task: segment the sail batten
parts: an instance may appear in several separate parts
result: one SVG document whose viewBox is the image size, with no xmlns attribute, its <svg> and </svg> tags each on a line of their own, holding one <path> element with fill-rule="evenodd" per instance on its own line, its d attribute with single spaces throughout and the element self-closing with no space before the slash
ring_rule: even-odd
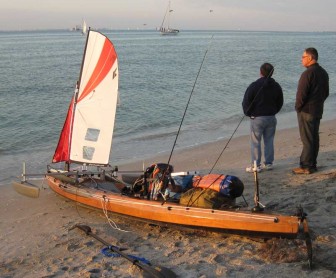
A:
<svg viewBox="0 0 336 278">
<path fill-rule="evenodd" d="M 64 161 L 69 162 L 74 161 L 81 163 L 104 165 L 108 164 L 112 141 L 117 100 L 118 98 L 118 68 L 117 55 L 113 45 L 109 39 L 98 32 L 89 30 L 87 42 L 84 55 L 77 97 L 72 99 L 67 116 L 53 160 L 53 162 L 59 162 Z"/>
</svg>

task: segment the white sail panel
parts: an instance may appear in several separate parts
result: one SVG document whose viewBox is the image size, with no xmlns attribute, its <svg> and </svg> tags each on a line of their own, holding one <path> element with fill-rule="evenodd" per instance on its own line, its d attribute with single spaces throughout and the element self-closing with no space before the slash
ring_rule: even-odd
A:
<svg viewBox="0 0 336 278">
<path fill-rule="evenodd" d="M 117 55 L 112 43 L 104 36 L 97 32 L 89 31 L 88 39 L 80 81 L 79 91 L 75 108 L 71 143 L 70 160 L 72 161 L 90 164 L 108 164 L 112 140 L 115 119 L 116 107 L 118 96 L 118 68 Z"/>
</svg>

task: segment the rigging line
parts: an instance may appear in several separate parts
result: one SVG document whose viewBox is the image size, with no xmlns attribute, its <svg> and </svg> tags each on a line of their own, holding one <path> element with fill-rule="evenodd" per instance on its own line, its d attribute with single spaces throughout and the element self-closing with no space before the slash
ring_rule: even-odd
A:
<svg viewBox="0 0 336 278">
<path fill-rule="evenodd" d="M 245 115 L 243 115 L 237 126 L 231 135 L 229 139 L 222 150 L 214 164 L 212 168 L 210 169 L 209 174 L 213 171 L 216 165 L 224 152 L 231 141 L 245 117 Z M 273 68 L 267 76 L 261 87 L 259 89 L 251 102 L 247 109 L 247 111 L 250 110 L 255 101 L 257 97 L 264 87 L 266 83 L 272 75 L 274 71 L 274 66 Z"/>
<path fill-rule="evenodd" d="M 193 93 L 199 76 L 203 65 L 207 54 L 212 42 L 214 35 L 212 35 L 208 46 L 206 50 L 201 64 L 195 80 L 193 87 L 188 100 L 183 116 L 177 133 L 175 139 L 167 164 L 169 165 L 174 149 L 176 145 L 177 139 L 179 135 L 184 119 L 186 115 L 187 110 L 190 103 L 191 99 Z M 167 167 L 169 167 L 168 165 Z"/>
<path fill-rule="evenodd" d="M 243 120 L 245 116 L 246 115 L 244 115 L 239 122 L 233 133 L 231 135 L 229 139 L 222 150 L 214 164 L 212 168 L 210 169 L 209 174 L 212 173 L 212 172 L 214 169 L 219 160 L 226 149 L 228 145 L 231 141 L 236 132 Z"/>
</svg>

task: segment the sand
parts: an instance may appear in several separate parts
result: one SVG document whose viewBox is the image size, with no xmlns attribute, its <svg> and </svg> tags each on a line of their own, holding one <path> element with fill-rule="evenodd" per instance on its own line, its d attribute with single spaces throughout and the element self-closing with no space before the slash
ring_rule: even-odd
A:
<svg viewBox="0 0 336 278">
<path fill-rule="evenodd" d="M 212 233 L 161 227 L 115 215 L 109 214 L 110 224 L 102 211 L 85 208 L 76 203 L 59 197 L 42 183 L 40 198 L 34 199 L 17 194 L 10 185 L 0 187 L 0 277 L 143 277 L 143 272 L 123 258 L 107 257 L 101 253 L 102 244 L 77 229 L 70 229 L 76 224 L 89 225 L 95 233 L 112 245 L 127 248 L 124 253 L 146 258 L 154 265 L 159 265 L 169 268 L 181 277 L 335 277 L 336 273 L 336 158 L 336 120 L 321 122 L 321 144 L 318 162 L 319 172 L 309 175 L 297 176 L 291 173 L 291 169 L 297 166 L 301 148 L 301 144 L 297 128 L 277 131 L 275 143 L 276 158 L 274 170 L 260 173 L 260 202 L 268 208 L 286 214 L 294 214 L 299 204 L 308 215 L 308 221 L 313 242 L 313 271 L 308 268 L 306 249 L 303 239 L 274 239 L 266 240 Z M 245 168 L 249 163 L 249 136 L 242 136 L 232 140 L 215 166 L 213 172 L 236 175 L 245 183 L 244 195 L 249 205 L 253 206 L 254 181 L 253 174 L 245 173 Z M 206 173 L 211 169 L 227 142 L 221 141 L 175 152 L 170 163 L 175 166 L 175 171 L 196 170 Z M 169 156 L 165 154 L 143 162 L 146 166 L 156 162 L 167 162 Z M 119 166 L 120 170 L 128 169 L 141 170 L 143 161 Z M 243 203 L 242 198 L 238 198 L 236 203 Z M 113 228 L 114 224 L 118 229 Z"/>
</svg>

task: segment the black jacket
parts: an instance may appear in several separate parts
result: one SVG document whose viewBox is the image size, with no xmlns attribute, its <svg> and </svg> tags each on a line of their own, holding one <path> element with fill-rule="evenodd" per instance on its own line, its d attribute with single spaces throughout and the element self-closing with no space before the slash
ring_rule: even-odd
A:
<svg viewBox="0 0 336 278">
<path fill-rule="evenodd" d="M 245 115 L 250 117 L 267 116 L 271 116 L 277 114 L 281 109 L 283 105 L 283 94 L 281 86 L 272 78 L 261 77 L 250 85 L 246 90 L 242 104 L 243 110 Z"/>
<path fill-rule="evenodd" d="M 308 113 L 318 118 L 322 118 L 324 102 L 329 95 L 329 77 L 326 71 L 317 63 L 315 63 L 307 68 L 302 74 L 299 81 L 298 86 L 296 98 L 295 109 L 298 112 L 303 112 Z"/>
</svg>

